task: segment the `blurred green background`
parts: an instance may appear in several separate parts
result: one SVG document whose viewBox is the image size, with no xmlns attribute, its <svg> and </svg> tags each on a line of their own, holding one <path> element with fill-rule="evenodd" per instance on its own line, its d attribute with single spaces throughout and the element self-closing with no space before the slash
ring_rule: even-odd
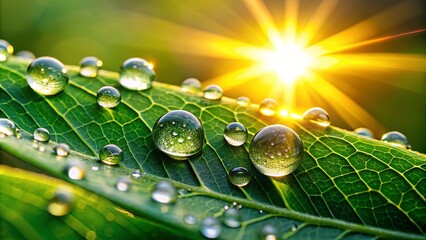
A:
<svg viewBox="0 0 426 240">
<path fill-rule="evenodd" d="M 14 47 L 16 52 L 20 50 L 30 50 L 37 56 L 52 56 L 69 65 L 77 65 L 83 57 L 93 55 L 104 61 L 104 69 L 117 71 L 124 60 L 131 57 L 142 57 L 154 63 L 159 81 L 177 85 L 190 76 L 205 81 L 250 64 L 252 62 L 222 57 L 205 47 L 206 39 L 215 39 L 219 36 L 234 39 L 258 46 L 266 46 L 267 39 L 242 1 L 232 0 L 158 0 L 154 1 L 110 0 L 0 0 L 0 38 L 9 41 Z M 426 153 L 426 67 L 414 71 L 380 72 L 373 75 L 369 72 L 328 73 L 323 76 L 329 78 L 331 83 L 353 99 L 383 125 L 388 130 L 397 130 L 406 134 L 414 150 Z M 314 42 L 332 35 L 401 3 L 404 0 L 342 0 L 337 5 L 325 24 L 314 38 Z M 385 52 L 418 54 L 425 59 L 426 52 L 426 34 L 423 32 L 356 49 L 354 52 Z M 396 13 L 406 15 L 405 20 L 397 24 L 374 26 L 377 33 L 373 38 L 425 28 L 426 16 L 426 0 L 410 0 L 413 11 Z M 225 95 L 234 98 L 244 95 L 250 97 L 255 104 L 270 96 L 271 82 L 255 80 L 225 91 Z M 312 0 L 299 0 L 299 26 L 303 26 L 317 8 L 320 1 Z M 315 105 L 325 108 L 330 113 L 333 125 L 352 130 L 355 126 L 351 126 L 325 101 L 318 100 Z M 285 6 L 285 1 L 276 1 L 264 0 L 274 19 L 281 20 Z M 305 103 L 296 101 L 296 111 L 302 112 L 309 107 Z M 190 54 L 187 49 L 200 49 L 199 54 Z M 372 129 L 378 138 L 384 132 L 383 128 L 378 132 Z M 201 38 L 206 35 L 201 31 L 210 33 L 212 37 Z"/>
</svg>

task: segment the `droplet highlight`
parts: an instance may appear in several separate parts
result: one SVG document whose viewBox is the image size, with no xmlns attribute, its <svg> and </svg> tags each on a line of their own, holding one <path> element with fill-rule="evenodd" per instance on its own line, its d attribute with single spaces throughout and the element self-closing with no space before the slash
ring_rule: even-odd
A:
<svg viewBox="0 0 426 240">
<path fill-rule="evenodd" d="M 195 217 L 192 215 L 185 215 L 183 219 L 184 222 L 189 225 L 195 225 L 197 221 L 196 217 Z"/>
<path fill-rule="evenodd" d="M 201 92 L 202 87 L 202 83 L 197 79 L 193 78 L 189 78 L 185 80 L 184 80 L 181 85 L 181 90 L 184 92 L 192 94 L 196 94 L 200 92 Z"/>
<path fill-rule="evenodd" d="M 48 206 L 48 211 L 51 215 L 56 216 L 64 216 L 66 215 L 71 211 L 72 207 L 73 198 L 72 193 L 66 190 L 62 189 L 57 189 L 54 194 L 53 198 L 50 201 L 50 202 Z"/>
<path fill-rule="evenodd" d="M 204 98 L 211 100 L 220 100 L 223 96 L 223 91 L 221 87 L 217 85 L 213 84 L 208 86 L 204 89 L 203 94 Z"/>
<path fill-rule="evenodd" d="M 13 54 L 14 50 L 12 45 L 8 42 L 4 40 L 0 39 L 0 62 L 2 62 L 6 61 L 9 56 Z"/>
<path fill-rule="evenodd" d="M 77 180 L 81 180 L 85 178 L 86 174 L 86 165 L 82 162 L 78 160 L 71 160 L 66 164 L 66 168 L 65 169 L 67 174 L 70 179 Z"/>
<path fill-rule="evenodd" d="M 11 136 L 16 134 L 17 130 L 15 125 L 11 120 L 4 118 L 0 118 L 0 135 L 3 136 Z"/>
<path fill-rule="evenodd" d="M 246 186 L 250 182 L 252 177 L 248 170 L 246 168 L 242 167 L 234 167 L 229 173 L 229 179 L 232 184 L 236 186 L 241 186 L 239 187 Z"/>
<path fill-rule="evenodd" d="M 142 176 L 142 172 L 138 169 L 136 169 L 132 172 L 131 176 L 135 178 L 140 178 Z"/>
<path fill-rule="evenodd" d="M 251 103 L 251 101 L 248 97 L 242 96 L 243 97 L 239 97 L 236 99 L 236 103 L 240 106 L 244 107 L 248 107 Z"/>
<path fill-rule="evenodd" d="M 400 132 L 396 131 L 392 131 L 387 133 L 386 133 L 382 136 L 381 140 L 390 144 L 397 147 L 407 148 L 407 147 L 409 144 L 407 139 L 405 135 Z"/>
<path fill-rule="evenodd" d="M 109 86 L 104 86 L 99 89 L 97 93 L 97 102 L 99 106 L 106 108 L 113 108 L 117 106 L 121 101 L 121 96 L 120 92 L 116 88 Z"/>
<path fill-rule="evenodd" d="M 303 144 L 298 134 L 288 127 L 283 125 L 278 124 L 276 125 L 271 125 L 264 128 L 257 132 L 250 143 L 249 151 L 250 159 L 259 172 L 265 175 L 275 177 L 279 177 L 287 175 L 293 172 L 301 163 L 303 152 Z"/>
<path fill-rule="evenodd" d="M 36 59 L 28 66 L 26 78 L 29 85 L 34 91 L 42 95 L 54 95 L 64 90 L 68 83 L 69 79 L 69 75 L 67 70 L 63 64 L 55 58 L 49 57 L 41 57 Z"/>
<path fill-rule="evenodd" d="M 70 151 L 70 149 L 68 145 L 64 143 L 60 143 L 56 145 L 53 150 L 54 150 L 54 152 L 57 156 L 64 157 L 69 155 Z"/>
<path fill-rule="evenodd" d="M 223 223 L 227 226 L 231 228 L 237 228 L 241 226 L 241 216 L 239 210 L 238 210 L 235 208 L 229 208 L 224 212 L 223 219 Z"/>
<path fill-rule="evenodd" d="M 91 56 L 83 58 L 80 62 L 80 75 L 85 76 L 83 77 L 93 78 L 97 77 L 99 69 L 102 67 L 103 63 L 102 61 L 95 57 Z"/>
<path fill-rule="evenodd" d="M 34 131 L 33 135 L 33 139 L 39 142 L 43 142 L 45 143 L 49 142 L 50 138 L 50 134 L 48 130 L 44 128 L 38 128 Z"/>
<path fill-rule="evenodd" d="M 210 239 L 214 239 L 219 237 L 221 233 L 222 229 L 220 222 L 217 218 L 213 217 L 207 217 L 202 220 L 201 227 L 200 231 L 203 236 Z"/>
<path fill-rule="evenodd" d="M 139 58 L 130 58 L 123 63 L 120 69 L 120 76 L 119 80 L 121 85 L 126 88 L 132 90 L 145 90 L 151 88 L 156 75 L 154 70 L 152 64 L 143 59 Z"/>
<path fill-rule="evenodd" d="M 265 224 L 259 232 L 259 240 L 274 240 L 278 239 L 277 236 L 277 230 L 273 225 L 269 224 Z"/>
<path fill-rule="evenodd" d="M 262 115 L 267 116 L 275 116 L 277 113 L 279 109 L 279 105 L 277 101 L 273 99 L 269 98 L 267 98 L 263 100 L 259 106 L 259 111 Z"/>
<path fill-rule="evenodd" d="M 129 190 L 131 186 L 131 180 L 130 178 L 126 176 L 122 176 L 117 179 L 115 186 L 117 190 L 122 191 L 124 192 Z"/>
<path fill-rule="evenodd" d="M 151 198 L 155 201 L 160 203 L 169 204 L 176 202 L 178 195 L 178 193 L 175 187 L 168 181 L 162 181 L 157 183 L 156 183 L 153 190 L 151 194 Z"/>
<path fill-rule="evenodd" d="M 369 138 L 373 138 L 374 137 L 373 132 L 369 129 L 361 127 L 362 128 L 358 128 L 354 130 L 355 133 L 362 136 Z"/>
<path fill-rule="evenodd" d="M 101 161 L 108 165 L 116 165 L 120 163 L 122 161 L 123 157 L 123 151 L 117 145 L 113 144 L 108 144 L 104 146 L 99 150 L 99 157 Z"/>
<path fill-rule="evenodd" d="M 308 109 L 302 116 L 304 120 L 310 121 L 319 125 L 323 127 L 326 127 L 330 125 L 330 118 L 328 113 L 323 109 L 318 107 L 313 107 L 315 108 Z"/>
<path fill-rule="evenodd" d="M 229 124 L 228 124 L 224 130 L 224 137 L 225 139 L 228 143 L 229 144 L 233 146 L 240 146 L 244 144 L 247 139 L 248 135 L 248 133 L 246 127 L 242 124 L 238 122 L 233 122 Z"/>
</svg>

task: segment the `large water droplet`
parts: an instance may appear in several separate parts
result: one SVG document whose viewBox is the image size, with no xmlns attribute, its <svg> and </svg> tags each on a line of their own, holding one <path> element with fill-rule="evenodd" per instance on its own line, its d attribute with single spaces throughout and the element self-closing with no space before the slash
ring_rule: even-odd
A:
<svg viewBox="0 0 426 240">
<path fill-rule="evenodd" d="M 208 86 L 204 89 L 203 94 L 204 98 L 212 100 L 217 100 L 221 99 L 223 95 L 223 91 L 221 87 L 217 85 L 213 84 Z"/>
<path fill-rule="evenodd" d="M 224 212 L 223 219 L 223 223 L 227 226 L 233 228 L 237 228 L 241 226 L 241 216 L 239 210 L 238 210 L 235 208 L 229 208 Z"/>
<path fill-rule="evenodd" d="M 184 80 L 181 85 L 181 89 L 184 93 L 185 92 L 193 94 L 196 94 L 201 91 L 202 87 L 202 86 L 201 82 L 197 79 L 193 78 L 189 78 L 185 80 Z"/>
<path fill-rule="evenodd" d="M 323 109 L 318 107 L 313 107 L 315 108 L 308 109 L 303 115 L 303 119 L 306 120 L 313 122 L 321 126 L 326 127 L 330 125 L 330 118 L 328 113 Z"/>
<path fill-rule="evenodd" d="M 361 128 L 363 127 L 359 128 L 358 128 L 354 130 L 355 133 L 362 136 L 369 138 L 373 138 L 373 132 L 370 130 L 366 128 Z"/>
<path fill-rule="evenodd" d="M 115 187 L 120 191 L 126 191 L 130 189 L 131 185 L 131 180 L 130 178 L 126 176 L 122 176 L 117 179 Z"/>
<path fill-rule="evenodd" d="M 152 64 L 143 59 L 139 58 L 130 58 L 123 63 L 120 69 L 120 76 L 119 80 L 121 85 L 126 88 L 132 90 L 143 90 L 147 89 L 151 87 L 155 78 L 155 73 Z"/>
<path fill-rule="evenodd" d="M 232 184 L 236 186 L 245 186 L 250 182 L 252 177 L 248 170 L 246 168 L 242 167 L 234 167 L 229 173 L 229 179 Z"/>
<path fill-rule="evenodd" d="M 72 203 L 73 199 L 72 193 L 66 190 L 62 189 L 57 189 L 54 194 L 53 198 L 51 199 L 49 204 L 48 207 L 48 211 L 51 215 L 56 216 L 62 216 L 67 215 L 70 211 L 72 207 Z"/>
<path fill-rule="evenodd" d="M 34 131 L 33 136 L 34 140 L 38 141 L 39 142 L 43 142 L 47 143 L 50 139 L 50 135 L 48 130 L 44 128 L 38 128 Z"/>
<path fill-rule="evenodd" d="M 247 139 L 248 135 L 246 127 L 242 124 L 237 122 L 233 122 L 229 124 L 228 124 L 224 131 L 224 137 L 229 144 L 233 146 L 240 146 L 244 144 Z"/>
<path fill-rule="evenodd" d="M 113 144 L 108 144 L 104 146 L 99 150 L 99 156 L 100 160 L 106 164 L 110 165 L 114 165 L 118 164 L 122 161 L 123 157 L 123 153 L 121 149 L 117 146 Z"/>
<path fill-rule="evenodd" d="M 387 142 L 394 146 L 405 148 L 409 145 L 408 141 L 405 135 L 397 131 L 393 131 L 386 133 L 382 136 L 381 140 L 385 142 Z"/>
<path fill-rule="evenodd" d="M 66 165 L 66 166 L 65 170 L 69 178 L 76 180 L 80 180 L 86 177 L 86 165 L 82 162 L 78 160 L 70 160 Z"/>
<path fill-rule="evenodd" d="M 14 50 L 12 45 L 8 42 L 4 40 L 0 39 L 0 62 L 2 62 L 6 61 L 9 56 L 13 54 L 13 50 Z"/>
<path fill-rule="evenodd" d="M 56 145 L 53 150 L 54 150 L 54 153 L 58 156 L 64 157 L 69 155 L 70 149 L 68 145 L 64 143 L 60 143 Z"/>
<path fill-rule="evenodd" d="M 242 96 L 243 97 L 239 97 L 236 99 L 236 103 L 241 106 L 246 107 L 250 105 L 251 101 L 248 97 Z"/>
<path fill-rule="evenodd" d="M 69 79 L 69 75 L 67 70 L 63 64 L 55 58 L 49 57 L 41 57 L 36 59 L 28 66 L 27 73 L 27 81 L 30 87 L 36 92 L 42 95 L 54 95 L 64 90 L 68 83 Z"/>
<path fill-rule="evenodd" d="M 276 100 L 269 98 L 265 98 L 259 106 L 259 112 L 263 115 L 268 116 L 272 116 L 276 115 L 279 109 L 279 105 Z"/>
<path fill-rule="evenodd" d="M 22 51 L 18 51 L 15 55 L 22 58 L 32 60 L 36 58 L 34 54 L 32 52 L 24 50 L 20 50 Z"/>
<path fill-rule="evenodd" d="M 113 87 L 109 86 L 104 86 L 99 89 L 97 93 L 97 102 L 99 106 L 107 108 L 113 108 L 117 106 L 121 101 L 121 96 L 119 90 Z"/>
<path fill-rule="evenodd" d="M 15 135 L 16 133 L 16 127 L 14 123 L 10 120 L 5 118 L 0 118 L 0 135 L 7 136 Z"/>
<path fill-rule="evenodd" d="M 161 203 L 170 204 L 176 202 L 178 195 L 178 193 L 175 187 L 168 181 L 162 181 L 157 183 L 156 183 L 153 190 L 151 194 L 151 198 L 155 201 Z"/>
<path fill-rule="evenodd" d="M 259 240 L 276 240 L 277 238 L 277 230 L 273 225 L 269 224 L 265 224 L 262 228 L 259 233 Z"/>
<path fill-rule="evenodd" d="M 268 176 L 279 177 L 289 174 L 295 170 L 301 163 L 303 152 L 303 144 L 298 135 L 291 129 L 283 125 L 278 124 L 267 126 L 256 133 L 251 142 L 249 150 L 249 154 L 252 162 L 257 169 L 263 174 Z"/>
<path fill-rule="evenodd" d="M 183 110 L 174 110 L 165 114 L 158 119 L 154 125 L 152 133 L 154 143 L 158 149 L 173 158 L 179 160 L 186 159 L 202 151 L 204 135 L 202 126 L 199 120 L 190 112 Z"/>
<path fill-rule="evenodd" d="M 102 61 L 95 57 L 91 56 L 83 58 L 80 62 L 80 75 L 85 76 L 83 77 L 95 78 L 98 74 L 98 70 L 102 67 L 103 63 Z"/>
<path fill-rule="evenodd" d="M 222 230 L 222 229 L 221 225 L 218 219 L 214 217 L 207 217 L 202 220 L 201 228 L 200 231 L 203 236 L 210 239 L 214 239 L 219 237 Z"/>
</svg>

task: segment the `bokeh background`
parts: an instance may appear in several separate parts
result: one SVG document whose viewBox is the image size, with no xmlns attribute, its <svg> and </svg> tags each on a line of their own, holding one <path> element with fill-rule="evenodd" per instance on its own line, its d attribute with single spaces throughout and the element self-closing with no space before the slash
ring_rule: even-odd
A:
<svg viewBox="0 0 426 240">
<path fill-rule="evenodd" d="M 190 76 L 203 81 L 207 81 L 250 64 L 247 60 L 231 59 L 209 48 L 208 43 L 230 38 L 257 46 L 266 46 L 268 41 L 256 22 L 241 0 L 158 0 L 154 1 L 114 0 L 0 0 L 0 38 L 9 41 L 14 47 L 16 52 L 20 50 L 30 50 L 37 56 L 52 56 L 69 65 L 77 65 L 83 57 L 92 55 L 104 60 L 104 69 L 117 71 L 123 61 L 131 57 L 142 57 L 154 63 L 159 81 L 177 85 Z M 408 138 L 414 150 L 426 153 L 426 67 L 411 69 L 401 63 L 400 71 L 372 71 L 376 66 L 372 65 L 370 70 L 327 72 L 322 75 L 333 85 L 349 96 L 385 127 L 373 130 L 378 138 L 386 130 L 397 130 L 403 132 Z M 426 0 L 341 0 L 328 17 L 326 22 L 314 36 L 314 43 L 363 21 L 367 21 L 378 14 L 385 12 L 404 2 L 411 2 L 401 11 L 392 11 L 388 18 L 404 16 L 402 21 L 390 24 L 385 20 L 378 23 L 373 21 L 369 26 L 374 33 L 371 37 L 381 37 L 425 28 L 426 18 Z M 422 32 L 354 49 L 352 52 L 397 53 L 415 54 L 424 59 L 426 52 L 426 33 Z M 266 97 L 271 97 L 271 88 L 275 87 L 269 81 L 259 78 L 225 91 L 226 96 L 235 98 L 243 95 L 251 98 L 252 102 L 259 103 Z M 366 126 L 356 122 L 350 124 L 332 107 L 333 103 L 324 101 L 320 96 L 315 96 L 313 104 L 296 100 L 294 111 L 301 113 L 312 105 L 323 107 L 330 113 L 333 125 L 350 130 L 356 127 Z M 321 3 L 315 0 L 299 0 L 298 25 L 301 29 Z M 264 0 L 266 5 L 277 23 L 278 27 L 283 27 L 284 0 Z M 303 85 L 297 87 L 299 92 L 304 92 Z"/>
</svg>

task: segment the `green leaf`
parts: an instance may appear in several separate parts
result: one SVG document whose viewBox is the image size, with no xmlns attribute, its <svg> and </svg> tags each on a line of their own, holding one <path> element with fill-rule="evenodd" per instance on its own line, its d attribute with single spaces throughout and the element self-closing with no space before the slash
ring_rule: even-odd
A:
<svg viewBox="0 0 426 240">
<path fill-rule="evenodd" d="M 237 106 L 233 100 L 225 98 L 220 101 L 212 101 L 180 92 L 177 87 L 156 83 L 153 88 L 146 91 L 130 91 L 120 87 L 117 80 L 117 74 L 104 71 L 95 80 L 79 76 L 76 67 L 70 67 L 71 81 L 65 91 L 55 96 L 47 97 L 36 94 L 28 86 L 25 79 L 25 70 L 28 63 L 13 58 L 7 62 L 0 64 L 0 117 L 6 117 L 14 121 L 23 132 L 23 140 L 10 137 L 0 139 L 0 147 L 7 152 L 46 171 L 56 177 L 64 179 L 109 199 L 122 208 L 157 222 L 161 225 L 193 233 L 190 238 L 201 238 L 199 230 L 201 219 L 207 216 L 222 216 L 225 206 L 235 202 L 242 207 L 243 226 L 234 230 L 224 226 L 221 237 L 227 239 L 254 239 L 263 225 L 269 223 L 277 227 L 279 237 L 289 238 L 323 237 L 330 239 L 369 238 L 376 236 L 391 238 L 425 238 L 426 220 L 426 155 L 394 147 L 376 140 L 360 137 L 350 132 L 333 127 L 323 128 L 305 121 L 291 118 L 263 118 L 254 106 L 247 108 Z M 248 144 L 255 133 L 263 127 L 273 123 L 282 123 L 294 129 L 300 136 L 304 144 L 305 152 L 301 166 L 292 174 L 282 178 L 269 178 L 259 173 L 251 164 L 248 154 Z M 151 129 L 155 121 L 163 114 L 174 109 L 186 109 L 201 119 L 205 130 L 205 145 L 201 155 L 187 161 L 175 161 L 156 150 L 152 141 Z M 48 151 L 38 152 L 26 138 L 36 127 L 46 127 L 52 134 L 51 141 L 68 143 L 74 152 L 66 159 L 57 159 Z M 180 196 L 175 205 L 165 207 L 150 200 L 150 191 L 154 183 L 163 179 L 170 179 L 175 186 L 190 191 Z M 239 121 L 249 129 L 249 141 L 242 147 L 229 147 L 223 138 L 223 130 L 228 122 Z M 109 143 L 113 143 L 123 148 L 125 160 L 118 167 L 107 168 L 97 161 L 97 153 L 102 146 Z M 85 180 L 79 181 L 69 180 L 63 172 L 64 164 L 72 158 L 84 160 L 88 166 L 101 165 L 101 171 L 89 171 Z M 96 91 L 105 84 L 119 88 L 122 95 L 122 103 L 112 110 L 100 108 L 96 103 Z M 242 189 L 229 184 L 227 173 L 236 166 L 244 166 L 253 174 L 253 181 Z M 135 188 L 123 194 L 114 188 L 115 180 L 122 175 L 128 175 L 136 168 L 145 173 L 143 178 L 134 180 Z M 183 223 L 183 219 L 188 213 L 198 218 L 196 226 Z M 297 231 L 291 231 L 292 224 L 298 225 Z"/>
</svg>

